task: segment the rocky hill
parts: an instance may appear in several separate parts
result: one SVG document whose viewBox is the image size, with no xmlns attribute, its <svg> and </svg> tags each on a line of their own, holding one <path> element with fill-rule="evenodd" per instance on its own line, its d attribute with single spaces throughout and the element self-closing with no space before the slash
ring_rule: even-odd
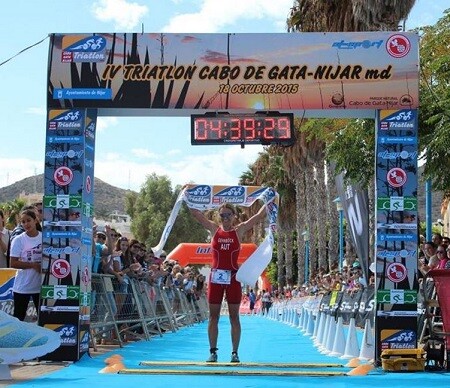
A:
<svg viewBox="0 0 450 388">
<path fill-rule="evenodd" d="M 123 214 L 125 211 L 125 195 L 131 191 L 129 190 L 125 190 L 111 185 L 95 177 L 94 184 L 94 207 L 96 216 L 106 216 L 115 211 Z M 0 203 L 10 201 L 18 198 L 20 194 L 43 193 L 44 189 L 44 174 L 29 177 L 2 188 L 0 188 Z"/>
</svg>

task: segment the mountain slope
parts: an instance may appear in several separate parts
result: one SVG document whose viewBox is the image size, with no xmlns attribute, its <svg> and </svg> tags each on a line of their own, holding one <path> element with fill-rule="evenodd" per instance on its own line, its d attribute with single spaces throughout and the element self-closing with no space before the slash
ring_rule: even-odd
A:
<svg viewBox="0 0 450 388">
<path fill-rule="evenodd" d="M 126 193 L 132 192 L 129 190 L 125 190 L 111 185 L 95 177 L 94 182 L 94 207 L 96 216 L 107 215 L 117 210 L 118 212 L 123 214 L 125 211 L 125 199 Z M 19 195 L 23 193 L 27 194 L 34 193 L 43 193 L 44 189 L 44 175 L 40 174 L 26 178 L 8 186 L 0 188 L 0 203 L 11 201 L 19 197 Z"/>
</svg>

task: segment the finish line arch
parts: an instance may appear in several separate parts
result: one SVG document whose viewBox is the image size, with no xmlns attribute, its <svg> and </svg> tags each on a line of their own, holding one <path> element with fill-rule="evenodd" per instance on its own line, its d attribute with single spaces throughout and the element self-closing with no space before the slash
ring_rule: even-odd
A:
<svg viewBox="0 0 450 388">
<path fill-rule="evenodd" d="M 370 255 L 359 258 L 368 269 L 368 256 L 376 257 L 377 279 L 377 297 L 375 329 L 377 361 L 383 348 L 417 348 L 417 312 L 417 290 L 413 289 L 417 266 L 417 122 L 419 69 L 417 33 L 391 32 L 356 32 L 348 33 L 212 34 L 111 33 L 79 34 L 51 34 L 48 69 L 43 241 L 43 283 L 38 323 L 51 329 L 70 328 L 73 335 L 57 350 L 49 355 L 49 359 L 77 361 L 89 348 L 92 233 L 96 124 L 98 116 L 187 116 L 211 112 L 252 113 L 259 111 L 277 111 L 307 118 L 375 118 L 377 138 L 376 161 L 376 246 L 367 250 Z M 345 190 L 344 207 L 348 223 L 356 236 L 362 233 L 361 212 L 351 190 Z M 77 212 L 82 216 L 74 220 L 69 216 Z"/>
</svg>

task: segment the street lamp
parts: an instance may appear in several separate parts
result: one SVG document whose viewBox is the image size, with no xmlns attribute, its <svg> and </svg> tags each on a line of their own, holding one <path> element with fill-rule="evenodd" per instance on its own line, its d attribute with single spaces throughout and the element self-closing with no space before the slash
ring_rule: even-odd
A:
<svg viewBox="0 0 450 388">
<path fill-rule="evenodd" d="M 305 282 L 308 282 L 309 276 L 309 231 L 304 231 L 302 234 L 305 244 L 305 265 L 304 272 Z"/>
<path fill-rule="evenodd" d="M 342 271 L 343 264 L 344 250 L 344 218 L 342 202 L 339 196 L 332 201 L 336 204 L 336 208 L 338 212 L 339 216 L 339 270 Z"/>
</svg>

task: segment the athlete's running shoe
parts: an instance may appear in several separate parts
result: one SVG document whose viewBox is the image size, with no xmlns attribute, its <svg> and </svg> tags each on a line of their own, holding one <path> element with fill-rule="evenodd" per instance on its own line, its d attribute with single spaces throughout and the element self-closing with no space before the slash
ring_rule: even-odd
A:
<svg viewBox="0 0 450 388">
<path fill-rule="evenodd" d="M 211 352 L 209 358 L 205 361 L 208 363 L 213 363 L 217 362 L 218 358 L 218 357 L 216 352 Z"/>
<path fill-rule="evenodd" d="M 229 362 L 234 363 L 240 363 L 240 362 L 237 352 L 232 352 L 231 361 Z"/>
<path fill-rule="evenodd" d="M 0 310 L 0 364 L 10 364 L 33 359 L 47 354 L 57 349 L 61 343 L 60 335 L 56 332 L 37 325 L 34 323 L 23 322 Z"/>
</svg>

